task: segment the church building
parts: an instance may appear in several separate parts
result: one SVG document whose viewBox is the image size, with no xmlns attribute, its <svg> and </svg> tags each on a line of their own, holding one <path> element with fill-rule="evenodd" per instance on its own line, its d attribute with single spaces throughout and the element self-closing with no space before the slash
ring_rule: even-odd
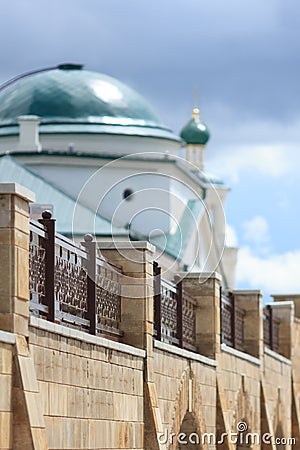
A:
<svg viewBox="0 0 300 450">
<path fill-rule="evenodd" d="M 34 71 L 17 77 L 0 86 L 0 182 L 17 182 L 36 193 L 36 203 L 31 204 L 31 216 L 37 220 L 44 210 L 50 210 L 56 221 L 57 231 L 78 241 L 87 233 L 93 234 L 98 241 L 115 240 L 146 240 L 156 246 L 156 259 L 163 268 L 173 275 L 180 271 L 221 272 L 225 288 L 234 288 L 237 249 L 227 245 L 224 205 L 228 189 L 221 180 L 205 172 L 205 150 L 209 137 L 209 131 L 201 119 L 199 110 L 195 107 L 191 116 L 178 135 L 164 125 L 142 96 L 121 82 L 109 76 L 85 70 L 78 64 L 61 64 L 56 67 Z"/>
</svg>

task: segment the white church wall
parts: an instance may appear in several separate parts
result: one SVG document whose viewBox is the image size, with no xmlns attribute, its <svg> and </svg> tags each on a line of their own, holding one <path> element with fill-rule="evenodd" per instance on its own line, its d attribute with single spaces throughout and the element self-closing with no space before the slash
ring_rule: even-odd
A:
<svg viewBox="0 0 300 450">
<path fill-rule="evenodd" d="M 177 155 L 181 147 L 181 143 L 166 139 L 146 137 L 117 135 L 111 134 L 90 134 L 66 133 L 48 134 L 40 133 L 39 136 L 42 150 L 63 151 L 63 152 L 70 151 L 81 152 L 84 154 L 112 155 L 116 155 L 136 154 L 141 152 L 166 153 L 172 155 Z M 19 147 L 19 135 L 15 136 L 9 136 L 1 137 L 0 142 L 0 153 L 4 153 L 7 151 L 16 151 Z"/>
</svg>

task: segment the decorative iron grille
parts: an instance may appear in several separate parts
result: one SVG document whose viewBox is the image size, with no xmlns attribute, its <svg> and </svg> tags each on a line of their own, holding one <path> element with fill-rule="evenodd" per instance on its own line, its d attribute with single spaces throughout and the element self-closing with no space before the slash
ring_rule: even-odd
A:
<svg viewBox="0 0 300 450">
<path fill-rule="evenodd" d="M 162 340 L 169 343 L 178 344 L 179 342 L 177 335 L 177 304 L 176 287 L 164 280 L 161 280 L 161 328 Z"/>
<path fill-rule="evenodd" d="M 178 284 L 174 284 L 161 278 L 161 270 L 157 263 L 154 263 L 153 269 L 154 299 L 154 335 L 156 339 L 194 351 L 196 350 L 195 344 L 196 338 L 195 330 L 196 326 L 195 306 L 196 302 L 183 291 L 180 279 Z"/>
<path fill-rule="evenodd" d="M 183 292 L 183 346 L 188 349 L 195 350 L 196 331 L 196 327 L 195 308 L 196 304 L 195 300 Z"/>
<path fill-rule="evenodd" d="M 96 244 L 91 235 L 86 235 L 83 244 L 77 244 L 62 235 L 55 233 L 55 221 L 49 211 L 44 211 L 39 223 L 31 220 L 30 229 L 30 309 L 33 314 L 43 317 L 50 321 L 60 323 L 71 327 L 75 327 L 93 334 L 101 334 L 119 340 L 123 333 L 120 329 L 121 313 L 121 290 L 120 279 L 121 267 L 112 265 L 96 256 Z"/>
<path fill-rule="evenodd" d="M 56 317 L 70 326 L 74 325 L 81 328 L 87 328 L 89 324 L 87 316 L 88 309 L 87 286 L 87 279 L 88 277 L 87 270 L 84 266 L 84 262 L 87 258 L 86 252 L 72 242 L 61 236 L 56 236 L 55 249 L 55 280 L 54 285 L 56 309 Z"/>
<path fill-rule="evenodd" d="M 273 316 L 272 308 L 269 305 L 264 311 L 263 323 L 264 341 L 265 346 L 276 352 L 278 352 L 279 348 L 279 332 L 280 320 L 274 317 Z"/>
<path fill-rule="evenodd" d="M 237 306 L 236 307 L 235 301 L 233 295 L 226 295 L 222 293 L 221 296 L 221 316 L 222 342 L 228 345 L 241 351 L 244 351 L 244 321 L 245 311 Z"/>
<path fill-rule="evenodd" d="M 235 307 L 235 348 L 241 351 L 244 351 L 244 322 L 245 310 L 242 309 L 236 306 Z"/>
<path fill-rule="evenodd" d="M 222 301 L 221 299 L 222 305 L 221 310 L 222 332 L 222 342 L 230 346 L 234 345 L 233 344 L 233 338 L 232 317 L 232 303 L 228 298 L 223 295 L 222 296 Z"/>
<path fill-rule="evenodd" d="M 96 283 L 96 300 L 97 330 L 99 334 L 105 332 L 110 334 L 119 336 L 123 333 L 118 329 L 121 321 L 121 295 L 120 274 L 98 258 L 97 260 Z"/>
</svg>

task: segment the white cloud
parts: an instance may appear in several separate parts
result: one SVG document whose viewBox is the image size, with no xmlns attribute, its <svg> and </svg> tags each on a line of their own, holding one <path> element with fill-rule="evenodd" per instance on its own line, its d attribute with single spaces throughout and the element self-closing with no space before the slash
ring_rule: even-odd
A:
<svg viewBox="0 0 300 450">
<path fill-rule="evenodd" d="M 230 149 L 225 148 L 222 152 L 218 152 L 218 155 L 210 161 L 210 166 L 213 167 L 214 172 L 222 176 L 230 177 L 232 182 L 237 183 L 242 172 L 251 170 L 252 171 L 260 173 L 259 174 L 276 178 L 285 175 L 293 170 L 292 158 L 288 154 L 286 147 L 279 145 L 265 144 L 267 145 L 257 145 L 247 146 L 243 145 L 235 146 Z"/>
<path fill-rule="evenodd" d="M 237 270 L 237 280 L 238 284 L 241 288 L 246 284 L 252 288 L 257 289 L 261 289 L 268 292 L 275 293 L 300 293 L 300 280 L 299 276 L 300 258 L 300 249 L 280 254 L 273 254 L 266 257 L 261 257 L 254 254 L 253 250 L 248 247 L 244 247 L 239 250 Z"/>
<path fill-rule="evenodd" d="M 259 246 L 268 243 L 270 239 L 269 232 L 269 228 L 268 223 L 264 217 L 260 216 L 256 216 L 250 220 L 243 223 L 242 227 L 244 230 L 244 237 L 246 241 L 251 242 Z"/>
</svg>

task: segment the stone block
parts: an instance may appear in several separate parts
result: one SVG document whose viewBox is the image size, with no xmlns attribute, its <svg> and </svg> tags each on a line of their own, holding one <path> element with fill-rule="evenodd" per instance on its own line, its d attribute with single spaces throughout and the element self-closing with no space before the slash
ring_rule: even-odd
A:
<svg viewBox="0 0 300 450">
<path fill-rule="evenodd" d="M 50 383 L 40 381 L 38 382 L 40 397 L 42 414 L 45 416 L 50 414 L 50 409 L 49 404 L 50 406 L 49 395 L 49 389 Z"/>
<path fill-rule="evenodd" d="M 88 423 L 88 433 L 87 444 L 87 448 L 91 449 L 96 448 L 96 433 L 97 421 L 93 420 L 89 420 Z"/>
<path fill-rule="evenodd" d="M 14 262 L 12 258 L 12 247 L 5 244 L 0 244 L 0 259 L 3 265 L 3 267 L 0 273 L 0 312 L 5 312 L 9 311 L 8 307 L 10 307 L 10 296 L 14 294 L 14 286 L 12 285 L 13 279 L 12 281 L 13 272 L 15 269 Z"/>
<path fill-rule="evenodd" d="M 15 314 L 22 316 L 28 320 L 29 316 L 29 303 L 28 298 L 26 299 L 21 299 L 17 297 L 14 297 L 13 300 L 14 310 Z"/>
<path fill-rule="evenodd" d="M 1 343 L 0 352 L 0 374 L 12 374 L 12 362 L 13 356 L 12 351 L 13 347 L 9 344 Z"/>
<path fill-rule="evenodd" d="M 29 234 L 17 229 L 15 229 L 12 236 L 13 242 L 15 246 L 20 248 L 28 252 L 29 250 Z"/>
<path fill-rule="evenodd" d="M 11 199 L 11 209 L 15 211 L 28 217 L 29 217 L 29 209 L 28 200 L 24 200 L 26 199 L 19 197 L 21 196 L 12 196 Z"/>
<path fill-rule="evenodd" d="M 11 332 L 12 330 L 13 325 L 12 324 L 12 318 L 10 314 L 6 313 L 0 313 L 0 329 L 3 331 Z"/>
<path fill-rule="evenodd" d="M 13 233 L 11 229 L 9 228 L 0 228 L 0 245 L 5 245 L 9 246 L 12 244 L 13 240 Z"/>
<path fill-rule="evenodd" d="M 36 378 L 35 370 L 32 359 L 30 357 L 18 355 L 18 360 L 20 375 L 24 391 L 33 392 L 39 393 L 39 389 L 38 384 Z"/>
<path fill-rule="evenodd" d="M 28 414 L 29 419 L 30 427 L 44 428 L 45 427 L 44 418 L 42 412 L 40 401 L 39 394 L 38 394 L 34 392 L 28 392 L 24 391 L 26 406 Z"/>
<path fill-rule="evenodd" d="M 133 300 L 140 301 L 144 301 L 144 300 L 146 296 L 146 287 L 143 282 L 140 284 L 135 284 L 131 285 L 127 284 L 127 285 L 121 287 L 122 305 L 123 308 L 123 299 L 129 301 L 135 301 Z"/>
<path fill-rule="evenodd" d="M 16 336 L 16 346 L 17 354 L 23 356 L 30 356 L 28 345 L 26 341 L 25 337 L 21 336 Z"/>
<path fill-rule="evenodd" d="M 11 449 L 12 447 L 12 424 L 13 418 L 12 413 L 8 412 L 0 412 L 0 448 L 3 449 Z"/>
<path fill-rule="evenodd" d="M 29 218 L 27 214 L 25 215 L 17 211 L 14 211 L 12 214 L 12 226 L 17 229 L 18 229 L 23 232 L 25 232 L 29 234 Z"/>
<path fill-rule="evenodd" d="M 11 211 L 12 207 L 12 199 L 13 197 L 9 194 L 0 194 L 0 207 L 1 211 L 6 212 Z"/>
<path fill-rule="evenodd" d="M 21 248 L 17 248 L 17 268 L 16 273 L 17 281 L 16 279 L 17 285 L 17 296 L 22 299 L 27 300 L 29 299 L 29 271 L 28 260 L 29 254 L 28 256 L 28 251 Z"/>
<path fill-rule="evenodd" d="M 12 376 L 10 375 L 6 375 L 0 374 L 0 393 L 1 391 L 0 400 L 0 412 L 11 412 L 12 410 L 11 400 L 12 390 Z"/>
<path fill-rule="evenodd" d="M 8 210 L 2 210 L 4 213 L 3 212 L 0 216 L 0 228 L 12 228 L 14 225 L 14 221 L 13 212 Z"/>
<path fill-rule="evenodd" d="M 21 315 L 13 313 L 12 320 L 13 328 L 14 332 L 18 334 L 26 337 L 29 335 L 28 324 L 28 317 L 25 317 Z"/>
<path fill-rule="evenodd" d="M 44 428 L 34 428 L 31 430 L 34 449 L 35 450 L 48 450 L 49 448 L 48 446 L 46 432 Z"/>
</svg>

